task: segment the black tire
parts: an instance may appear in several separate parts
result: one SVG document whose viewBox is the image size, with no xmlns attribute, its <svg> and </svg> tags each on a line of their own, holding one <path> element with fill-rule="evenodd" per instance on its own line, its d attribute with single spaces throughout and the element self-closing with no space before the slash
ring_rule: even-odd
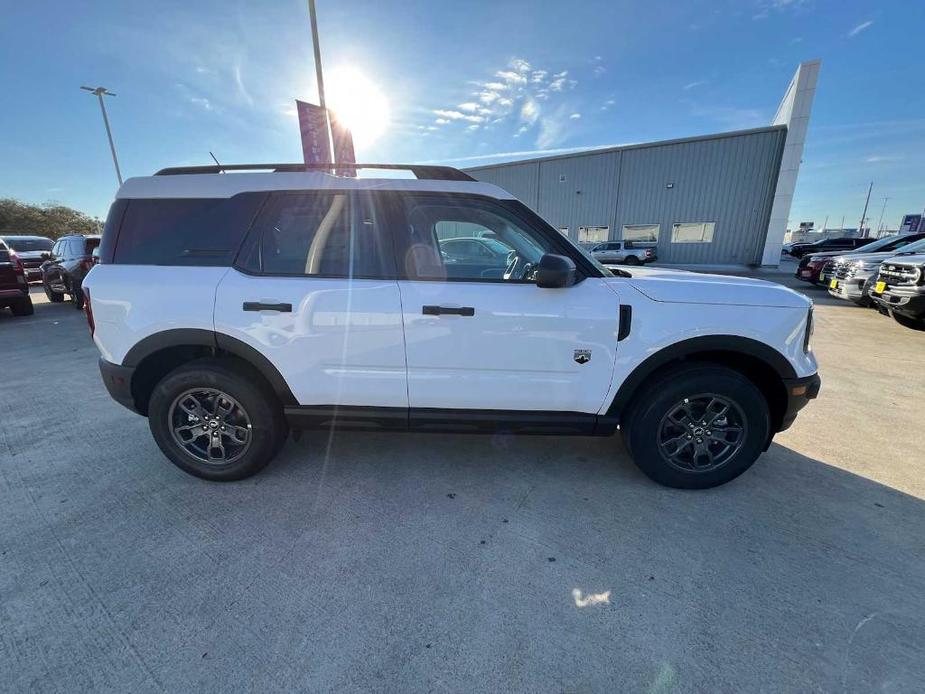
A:
<svg viewBox="0 0 925 694">
<path fill-rule="evenodd" d="M 34 314 L 34 307 L 30 296 L 27 296 L 23 299 L 10 305 L 11 310 L 14 316 L 29 316 Z"/>
<path fill-rule="evenodd" d="M 154 387 L 148 409 L 149 426 L 156 442 L 165 456 L 184 471 L 194 476 L 213 481 L 230 481 L 244 479 L 257 473 L 267 465 L 285 443 L 288 431 L 279 401 L 260 376 L 247 365 L 237 360 L 217 358 L 201 358 L 173 370 Z M 172 412 L 184 416 L 175 407 L 176 400 L 189 391 L 198 389 L 219 391 L 230 396 L 241 409 L 250 425 L 248 443 L 236 458 L 228 462 L 208 462 L 195 455 L 177 441 L 173 432 Z"/>
<path fill-rule="evenodd" d="M 63 302 L 65 297 L 63 293 L 54 292 L 48 285 L 47 283 L 43 281 L 43 288 L 46 296 L 50 302 L 55 303 L 59 303 Z"/>
<path fill-rule="evenodd" d="M 667 370 L 644 386 L 634 397 L 625 426 L 621 426 L 627 447 L 636 465 L 653 480 L 666 486 L 683 489 L 703 489 L 722 485 L 740 475 L 752 465 L 765 448 L 770 432 L 769 408 L 765 396 L 749 379 L 735 370 L 712 364 L 689 364 Z M 666 424 L 668 416 L 688 398 L 694 403 L 715 396 L 733 404 L 731 419 L 742 419 L 741 441 L 727 459 L 715 468 L 702 470 L 682 469 L 668 460 L 659 443 L 664 426 L 677 427 L 674 423 Z M 706 445 L 714 451 L 723 445 L 715 441 Z M 689 444 L 694 451 L 693 440 L 688 444 L 678 444 L 678 450 Z"/>
<path fill-rule="evenodd" d="M 82 290 L 79 286 L 76 288 L 72 288 L 70 293 L 71 297 L 71 302 L 75 309 L 79 310 L 83 309 L 84 305 L 84 295 Z"/>
<path fill-rule="evenodd" d="M 630 255 L 626 257 L 624 262 L 626 265 L 633 266 L 637 266 L 640 264 L 640 260 L 635 255 Z"/>
<path fill-rule="evenodd" d="M 894 312 L 890 312 L 894 320 L 901 325 L 907 328 L 920 331 L 925 331 L 925 320 L 921 319 L 914 319 Z"/>
</svg>

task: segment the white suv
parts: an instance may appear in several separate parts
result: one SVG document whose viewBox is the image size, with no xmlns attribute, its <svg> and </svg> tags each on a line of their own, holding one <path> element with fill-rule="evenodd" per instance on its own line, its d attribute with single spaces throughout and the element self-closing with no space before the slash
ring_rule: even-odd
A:
<svg viewBox="0 0 925 694">
<path fill-rule="evenodd" d="M 106 387 L 117 401 L 148 418 L 153 437 L 166 456 L 188 473 L 211 480 L 239 480 L 262 469 L 285 443 L 289 429 L 311 428 L 612 436 L 619 427 L 636 464 L 655 481 L 675 487 L 704 488 L 724 483 L 745 471 L 820 387 L 811 347 L 812 303 L 792 290 L 762 281 L 655 269 L 607 270 L 505 191 L 450 168 L 381 166 L 411 170 L 416 179 L 335 176 L 300 165 L 240 166 L 165 169 L 154 176 L 127 180 L 119 190 L 107 220 L 98 264 L 85 279 L 86 307 Z M 439 248 L 443 239 L 492 237 L 510 249 L 506 265 L 474 258 L 452 263 Z"/>
</svg>

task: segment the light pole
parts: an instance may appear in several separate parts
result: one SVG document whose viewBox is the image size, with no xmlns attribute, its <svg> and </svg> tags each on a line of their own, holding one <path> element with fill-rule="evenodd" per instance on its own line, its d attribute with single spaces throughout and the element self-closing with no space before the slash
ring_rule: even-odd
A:
<svg viewBox="0 0 925 694">
<path fill-rule="evenodd" d="M 324 88 L 323 73 L 317 23 L 315 0 L 308 0 L 313 46 L 318 92 L 319 104 L 324 115 L 325 125 L 326 131 L 325 136 L 328 142 L 328 146 L 333 162 L 333 140 L 330 122 L 330 117 L 326 107 Z"/>
<path fill-rule="evenodd" d="M 872 181 L 869 187 L 865 204 L 862 214 L 859 226 L 859 232 L 863 238 L 867 238 L 869 234 L 864 231 L 864 223 L 867 216 L 867 212 L 869 204 L 873 183 Z"/>
<path fill-rule="evenodd" d="M 881 212 L 880 218 L 878 224 L 878 235 L 882 229 L 882 224 L 885 211 L 887 203 L 890 198 L 888 195 L 883 198 L 883 206 Z"/>
<path fill-rule="evenodd" d="M 81 86 L 81 89 L 90 92 L 98 97 L 103 119 L 112 156 L 118 181 L 121 187 L 123 181 L 115 149 L 110 126 L 106 110 L 104 103 L 103 96 L 115 96 L 117 95 L 109 91 L 104 87 L 100 86 L 95 88 L 85 86 Z"/>
</svg>

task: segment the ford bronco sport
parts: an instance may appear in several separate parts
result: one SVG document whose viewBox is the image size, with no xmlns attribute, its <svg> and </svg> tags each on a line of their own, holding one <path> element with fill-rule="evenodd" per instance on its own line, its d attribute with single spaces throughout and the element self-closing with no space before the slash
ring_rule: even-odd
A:
<svg viewBox="0 0 925 694">
<path fill-rule="evenodd" d="M 108 215 L 97 264 L 84 279 L 87 315 L 106 387 L 117 401 L 145 417 L 161 451 L 184 471 L 211 480 L 235 480 L 254 474 L 272 460 L 292 429 L 313 427 L 430 432 L 493 432 L 608 436 L 620 429 L 634 461 L 651 479 L 676 488 L 704 488 L 722 484 L 744 472 L 818 391 L 817 365 L 810 346 L 812 302 L 787 288 L 763 281 L 641 268 L 611 273 L 507 192 L 448 167 L 356 165 L 360 168 L 405 168 L 417 178 L 361 178 L 328 174 L 324 165 L 237 165 L 172 169 L 124 182 Z M 462 235 L 495 239 L 509 248 L 506 267 L 446 261 L 439 242 Z"/>
</svg>

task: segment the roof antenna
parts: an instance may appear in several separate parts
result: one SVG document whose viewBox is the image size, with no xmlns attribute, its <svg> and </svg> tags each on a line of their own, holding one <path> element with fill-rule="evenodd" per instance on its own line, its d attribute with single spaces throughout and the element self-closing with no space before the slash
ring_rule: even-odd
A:
<svg viewBox="0 0 925 694">
<path fill-rule="evenodd" d="M 220 169 L 219 173 L 224 173 L 224 170 L 222 166 L 215 156 L 212 152 L 213 151 L 209 151 L 209 153 L 211 157 L 219 168 Z"/>
</svg>

